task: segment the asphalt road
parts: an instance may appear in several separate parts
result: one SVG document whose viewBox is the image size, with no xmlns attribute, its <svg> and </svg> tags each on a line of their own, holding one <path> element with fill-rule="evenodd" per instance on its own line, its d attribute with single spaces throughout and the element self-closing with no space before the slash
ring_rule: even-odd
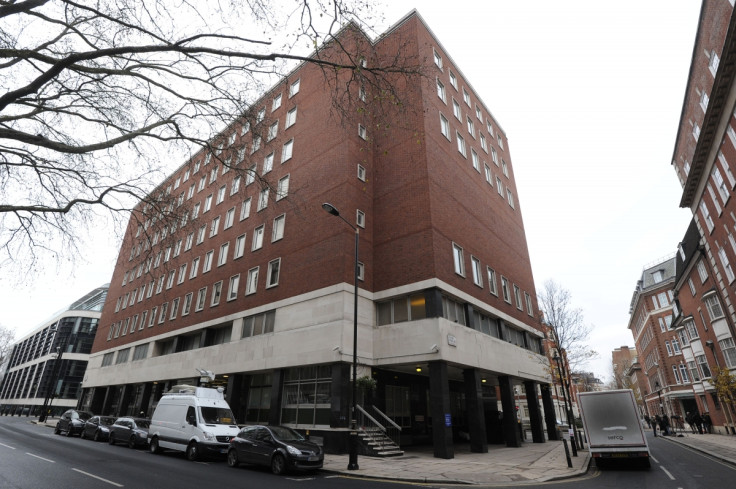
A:
<svg viewBox="0 0 736 489">
<path fill-rule="evenodd" d="M 0 488 L 40 489 L 59 488 L 90 489 L 125 487 L 130 488 L 178 489 L 189 488 L 205 489 L 213 487 L 243 487 L 277 489 L 298 487 L 306 489 L 313 487 L 342 489 L 347 488 L 362 489 L 384 487 L 399 488 L 412 486 L 380 481 L 355 479 L 321 472 L 288 474 L 284 476 L 274 476 L 268 468 L 248 467 L 231 468 L 223 461 L 188 462 L 182 454 L 171 452 L 155 455 L 143 449 L 130 449 L 121 445 L 111 446 L 106 443 L 57 435 L 48 427 L 31 424 L 29 418 L 0 417 Z"/>
</svg>

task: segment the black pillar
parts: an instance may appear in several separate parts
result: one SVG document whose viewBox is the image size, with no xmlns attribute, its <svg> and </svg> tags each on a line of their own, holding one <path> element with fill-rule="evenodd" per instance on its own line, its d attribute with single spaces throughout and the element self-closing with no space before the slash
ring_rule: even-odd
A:
<svg viewBox="0 0 736 489">
<path fill-rule="evenodd" d="M 116 416 L 116 414 L 111 412 L 111 404 L 114 397 L 114 392 L 116 388 L 115 386 L 106 386 L 104 394 L 104 398 L 102 402 L 102 408 L 100 413 L 106 416 Z"/>
<path fill-rule="evenodd" d="M 487 453 L 488 449 L 482 392 L 480 373 L 475 369 L 467 369 L 463 371 L 464 379 L 468 424 L 470 440 L 470 446 L 471 452 L 478 453 Z"/>
<path fill-rule="evenodd" d="M 542 384 L 541 387 L 542 403 L 544 411 L 544 414 L 548 437 L 549 440 L 559 440 L 557 428 L 555 409 L 551 391 L 549 384 Z"/>
<path fill-rule="evenodd" d="M 153 414 L 152 409 L 149 413 L 149 406 L 153 384 L 150 382 L 148 382 L 143 385 L 143 390 L 140 399 L 140 406 L 137 407 L 141 413 L 142 411 L 145 417 L 149 417 Z"/>
<path fill-rule="evenodd" d="M 332 380 L 331 387 L 330 428 L 345 428 L 349 426 L 350 398 L 350 374 L 350 364 L 346 363 L 336 363 L 331 366 Z"/>
<path fill-rule="evenodd" d="M 240 374 L 229 374 L 226 392 L 226 400 L 231 408 L 236 420 L 243 422 L 245 421 L 245 414 L 247 403 L 247 391 L 249 386 L 245 385 L 247 376 Z"/>
<path fill-rule="evenodd" d="M 528 381 L 524 381 L 524 385 L 529 413 L 532 436 L 533 443 L 543 443 L 545 442 L 543 421 L 537 396 L 537 382 L 526 380 Z"/>
<path fill-rule="evenodd" d="M 447 364 L 441 361 L 431 361 L 429 365 L 430 405 L 430 410 L 432 417 L 432 426 L 434 453 L 434 457 L 439 458 L 450 459 L 454 458 L 454 448 L 452 442 L 452 431 L 451 410 Z"/>
<path fill-rule="evenodd" d="M 284 376 L 284 370 L 276 369 L 271 372 L 271 379 L 272 383 L 271 388 L 271 394 L 269 414 L 268 421 L 269 425 L 275 426 L 280 424 L 283 386 Z"/>
<path fill-rule="evenodd" d="M 129 406 L 133 389 L 133 384 L 127 384 L 123 386 L 120 401 L 119 400 L 117 411 L 118 411 L 117 416 L 134 415 L 138 413 L 131 413 L 130 405 Z"/>
<path fill-rule="evenodd" d="M 501 396 L 503 415 L 503 427 L 504 439 L 508 447 L 521 447 L 521 434 L 518 426 L 515 406 L 513 386 L 511 382 L 511 378 L 507 376 L 499 376 L 499 383 Z"/>
</svg>

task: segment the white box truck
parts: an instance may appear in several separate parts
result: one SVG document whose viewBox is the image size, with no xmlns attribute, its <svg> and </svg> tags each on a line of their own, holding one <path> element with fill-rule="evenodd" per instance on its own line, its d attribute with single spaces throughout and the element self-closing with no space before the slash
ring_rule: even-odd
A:
<svg viewBox="0 0 736 489">
<path fill-rule="evenodd" d="M 186 452 L 188 460 L 196 460 L 202 455 L 226 455 L 230 440 L 238 434 L 240 430 L 229 406 L 224 397 L 222 389 L 216 389 L 182 385 L 177 385 L 161 397 L 151 419 L 148 437 L 150 451 L 155 454 L 164 448 Z"/>
<path fill-rule="evenodd" d="M 594 392 L 584 392 L 578 394 L 578 401 L 585 432 L 587 436 L 590 452 L 598 467 L 604 466 L 608 463 L 616 460 L 636 462 L 641 464 L 645 467 L 650 467 L 650 454 L 648 445 L 639 416 L 632 389 Z"/>
</svg>

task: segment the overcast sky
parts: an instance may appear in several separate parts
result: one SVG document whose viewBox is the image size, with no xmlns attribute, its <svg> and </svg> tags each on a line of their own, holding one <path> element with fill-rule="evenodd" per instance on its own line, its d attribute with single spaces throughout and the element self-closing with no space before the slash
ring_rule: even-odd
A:
<svg viewBox="0 0 736 489">
<path fill-rule="evenodd" d="M 457 67 L 496 118 L 507 135 L 537 288 L 550 278 L 571 292 L 574 304 L 584 311 L 586 322 L 595 326 L 589 344 L 601 354 L 588 368 L 601 377 L 610 378 L 611 349 L 634 344 L 627 326 L 631 296 L 645 266 L 674 253 L 692 215 L 678 206 L 682 189 L 670 165 L 700 10 L 699 0 L 575 1 L 423 1 L 385 0 L 385 29 L 416 7 Z M 70 274 L 69 265 L 29 275 L 24 288 L 0 275 L 0 324 L 15 329 L 17 339 L 28 333 L 55 312 L 111 278 L 119 244 L 102 233 Z"/>
</svg>

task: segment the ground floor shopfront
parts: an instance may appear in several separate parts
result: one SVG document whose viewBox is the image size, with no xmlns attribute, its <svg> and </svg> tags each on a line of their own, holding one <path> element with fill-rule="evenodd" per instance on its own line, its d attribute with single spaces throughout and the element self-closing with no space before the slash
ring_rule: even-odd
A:
<svg viewBox="0 0 736 489">
<path fill-rule="evenodd" d="M 713 433 L 736 434 L 736 414 L 728 404 L 721 401 L 716 394 L 715 389 L 706 387 L 701 383 L 697 383 L 686 389 L 666 390 L 650 394 L 646 399 L 647 414 L 651 417 L 665 415 L 672 420 L 672 424 L 675 429 L 691 429 L 686 420 L 689 413 L 697 413 L 703 418 L 710 419 L 709 431 Z"/>
</svg>

